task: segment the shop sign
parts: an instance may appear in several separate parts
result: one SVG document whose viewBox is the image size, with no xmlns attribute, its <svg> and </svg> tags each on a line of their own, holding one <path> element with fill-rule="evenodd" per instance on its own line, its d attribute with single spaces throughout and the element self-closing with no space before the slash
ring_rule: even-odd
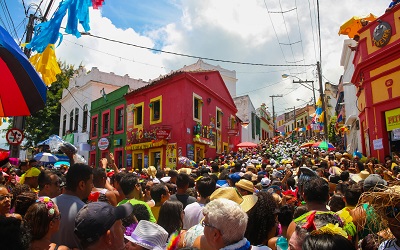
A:
<svg viewBox="0 0 400 250">
<path fill-rule="evenodd" d="M 107 138 L 101 138 L 100 140 L 99 138 L 98 144 L 98 148 L 103 151 L 104 150 L 108 149 L 109 145 L 109 142 Z"/>
<path fill-rule="evenodd" d="M 390 24 L 386 22 L 378 22 L 378 24 L 375 28 L 373 32 L 373 41 L 376 47 L 383 47 L 389 43 L 392 34 L 392 30 Z"/>
<path fill-rule="evenodd" d="M 400 129 L 393 129 L 392 132 L 392 139 L 393 141 L 397 141 L 400 140 Z"/>
<path fill-rule="evenodd" d="M 395 109 L 388 111 L 385 112 L 386 124 L 387 131 L 392 131 L 392 130 L 400 128 L 400 108 L 396 108 L 398 109 Z"/>
<path fill-rule="evenodd" d="M 169 138 L 171 133 L 171 129 L 157 129 L 156 134 L 157 139 L 167 139 Z"/>
</svg>

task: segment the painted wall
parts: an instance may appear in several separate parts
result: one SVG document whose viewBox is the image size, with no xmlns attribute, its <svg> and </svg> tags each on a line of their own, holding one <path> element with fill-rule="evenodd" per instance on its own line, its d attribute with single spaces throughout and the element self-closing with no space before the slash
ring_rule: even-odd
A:
<svg viewBox="0 0 400 250">
<path fill-rule="evenodd" d="M 352 81 L 357 88 L 357 93 L 361 135 L 362 139 L 362 149 L 363 153 L 377 158 L 383 160 L 385 155 L 391 153 L 389 146 L 389 135 L 385 118 L 385 112 L 395 109 L 400 107 L 400 46 L 400 24 L 394 20 L 399 20 L 400 16 L 400 6 L 396 6 L 392 11 L 386 13 L 379 18 L 380 22 L 376 21 L 370 23 L 361 30 L 358 48 L 354 60 L 355 70 Z M 391 31 L 380 37 L 373 35 L 378 33 L 377 30 L 386 30 L 381 28 L 383 24 L 382 21 L 388 23 Z M 378 149 L 373 146 L 378 140 L 382 141 L 383 149 Z M 383 39 L 389 40 L 386 45 L 380 45 Z M 392 36 L 385 36 L 390 33 Z"/>
<path fill-rule="evenodd" d="M 110 93 L 105 95 L 105 97 L 101 97 L 92 102 L 91 107 L 91 118 L 97 116 L 98 121 L 96 136 L 93 136 L 93 126 L 91 126 L 91 132 L 90 136 L 91 140 L 91 148 L 89 161 L 90 165 L 97 165 L 101 158 L 105 157 L 109 160 L 109 153 L 114 153 L 115 161 L 118 167 L 126 167 L 126 154 L 124 148 L 126 141 L 126 121 L 125 117 L 126 109 L 126 102 L 124 95 L 129 92 L 129 86 L 126 85 Z M 124 116 L 122 120 L 123 124 L 122 128 L 118 129 L 117 126 L 117 110 L 122 108 L 122 113 Z M 104 134 L 104 127 L 103 114 L 109 112 L 109 118 L 108 131 Z M 107 140 L 110 145 L 106 148 L 99 147 L 99 140 Z"/>
<path fill-rule="evenodd" d="M 143 108 L 144 116 L 142 128 L 134 128 L 127 134 L 137 133 L 138 130 L 146 131 L 163 127 L 168 127 L 171 131 L 171 136 L 167 143 L 177 143 L 177 148 L 180 148 L 181 156 L 187 156 L 187 144 L 194 145 L 194 156 L 195 160 L 199 159 L 199 155 L 209 158 L 213 158 L 229 146 L 233 147 L 233 142 L 240 136 L 228 136 L 227 132 L 230 125 L 230 119 L 235 117 L 237 111 L 234 103 L 218 71 L 210 71 L 208 72 L 176 72 L 145 87 L 132 92 L 126 95 L 127 105 L 136 105 L 143 103 Z M 216 147 L 198 141 L 194 142 L 195 137 L 194 128 L 197 124 L 193 116 L 194 96 L 202 100 L 201 125 L 211 127 L 216 137 L 219 132 L 221 140 L 213 140 L 220 145 Z M 156 124 L 150 124 L 150 113 L 151 109 L 149 106 L 150 100 L 158 97 L 162 97 L 162 103 L 161 122 Z M 217 107 L 224 113 L 221 117 L 221 129 L 217 131 L 216 127 L 217 113 Z M 143 151 L 146 156 L 153 146 L 146 148 L 143 143 Z M 161 167 L 165 167 L 166 156 L 163 154 Z M 165 144 L 158 147 L 165 153 L 166 146 Z M 238 124 L 235 120 L 235 125 L 238 129 Z M 135 119 L 134 114 L 130 118 Z M 128 149 L 130 144 L 128 139 Z M 201 152 L 197 152 L 198 148 Z"/>
</svg>

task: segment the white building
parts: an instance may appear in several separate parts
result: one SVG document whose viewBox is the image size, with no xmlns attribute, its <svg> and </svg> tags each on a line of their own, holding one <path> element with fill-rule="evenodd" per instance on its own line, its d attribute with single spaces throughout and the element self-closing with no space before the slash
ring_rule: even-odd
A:
<svg viewBox="0 0 400 250">
<path fill-rule="evenodd" d="M 256 132 L 256 128 L 257 120 L 261 119 L 257 116 L 256 111 L 248 95 L 243 95 L 245 96 L 241 96 L 233 98 L 235 104 L 238 110 L 237 117 L 242 120 L 242 124 L 247 124 L 247 126 L 242 126 L 241 141 L 244 142 L 250 142 L 259 143 L 260 139 L 260 134 Z"/>
<path fill-rule="evenodd" d="M 361 140 L 361 136 L 358 116 L 359 112 L 357 108 L 357 91 L 355 85 L 351 81 L 354 71 L 354 66 L 353 62 L 355 51 L 352 51 L 348 46 L 357 47 L 357 42 L 352 39 L 346 39 L 343 44 L 343 46 L 341 58 L 340 65 L 344 67 L 344 72 L 342 78 L 343 89 L 344 97 L 344 101 L 340 104 L 345 106 L 345 125 L 349 126 L 350 129 L 347 138 L 347 143 L 346 148 L 348 152 L 353 152 L 357 149 L 362 149 Z"/>
<path fill-rule="evenodd" d="M 88 159 L 88 151 L 87 141 L 89 140 L 90 124 L 90 118 L 91 102 L 99 98 L 105 94 L 109 93 L 125 85 L 129 85 L 132 90 L 142 87 L 149 83 L 141 80 L 131 78 L 127 75 L 121 76 L 112 73 L 101 72 L 94 66 L 89 73 L 88 73 L 84 67 L 80 67 L 69 81 L 69 87 L 63 90 L 62 98 L 60 101 L 61 107 L 59 134 L 62 138 L 69 129 L 74 135 L 74 144 L 78 149 L 78 154 L 82 155 L 85 159 Z"/>
</svg>

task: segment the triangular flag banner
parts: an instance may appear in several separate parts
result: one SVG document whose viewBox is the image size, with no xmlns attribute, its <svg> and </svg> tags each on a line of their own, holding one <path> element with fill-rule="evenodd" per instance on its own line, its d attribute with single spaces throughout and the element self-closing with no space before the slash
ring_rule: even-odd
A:
<svg viewBox="0 0 400 250">
<path fill-rule="evenodd" d="M 322 107 L 322 101 L 321 96 L 316 103 L 317 108 L 318 107 Z"/>
<path fill-rule="evenodd" d="M 319 120 L 322 124 L 324 121 L 324 112 L 322 112 L 319 118 Z"/>
<path fill-rule="evenodd" d="M 316 112 L 317 116 L 322 114 L 322 108 L 320 107 L 319 106 L 316 110 Z"/>
</svg>

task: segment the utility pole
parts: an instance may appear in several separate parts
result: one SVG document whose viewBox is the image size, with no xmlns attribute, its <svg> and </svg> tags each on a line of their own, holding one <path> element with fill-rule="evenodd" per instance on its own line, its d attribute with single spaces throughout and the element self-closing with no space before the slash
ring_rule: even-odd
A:
<svg viewBox="0 0 400 250">
<path fill-rule="evenodd" d="M 30 14 L 27 26 L 27 29 L 25 43 L 29 43 L 31 40 L 33 35 L 34 27 L 35 16 L 32 14 Z M 12 127 L 20 130 L 23 131 L 25 127 L 25 117 L 23 116 L 15 116 L 17 117 L 13 117 L 13 123 Z M 10 144 L 10 158 L 19 158 L 20 149 L 20 145 L 16 145 Z M 31 51 L 30 49 L 24 48 L 24 53 L 27 57 L 28 58 L 30 57 Z"/>
<path fill-rule="evenodd" d="M 34 30 L 34 23 L 36 18 L 37 18 L 34 14 L 30 14 L 29 17 L 27 27 L 25 43 L 27 43 L 31 42 L 33 36 Z M 24 131 L 25 125 L 25 117 L 23 116 L 15 116 L 17 117 L 13 117 L 13 128 L 17 128 L 21 130 L 22 131 Z M 19 158 L 20 150 L 20 145 L 10 145 L 10 158 Z M 42 21 L 46 21 L 47 20 L 47 16 L 49 12 L 54 0 L 50 0 L 50 2 L 47 7 L 45 14 L 40 20 Z M 26 58 L 30 58 L 31 54 L 31 49 L 27 49 L 25 46 L 24 50 L 24 54 L 28 57 Z"/>
<path fill-rule="evenodd" d="M 276 118 L 274 106 L 274 98 L 277 97 L 283 97 L 282 93 L 281 95 L 272 95 L 270 96 L 272 99 L 273 116 L 273 118 L 274 131 L 273 134 L 275 138 L 276 128 Z"/>
<path fill-rule="evenodd" d="M 314 106 L 316 109 L 316 99 L 315 94 L 314 81 L 307 81 L 309 80 L 302 81 L 300 78 L 299 81 L 297 81 L 293 80 L 293 83 L 298 83 L 307 88 L 313 91 Z M 304 83 L 311 83 L 312 85 L 310 86 L 303 84 Z"/>
<path fill-rule="evenodd" d="M 294 126 L 293 124 L 294 129 L 292 129 L 296 132 L 297 132 L 296 130 L 297 126 L 296 115 L 296 108 L 294 105 L 293 110 L 293 114 Z M 292 137 L 291 135 L 292 139 L 292 143 L 294 140 L 294 133 L 292 130 Z M 287 108 L 286 110 L 291 110 L 291 108 Z"/>
<path fill-rule="evenodd" d="M 320 96 L 322 104 L 323 120 L 324 120 L 323 124 L 324 128 L 324 135 L 325 139 L 328 139 L 327 135 L 328 131 L 326 116 L 326 106 L 324 98 L 323 84 L 322 81 L 322 74 L 320 62 L 318 60 L 317 65 L 317 69 L 319 80 L 319 88 Z"/>
</svg>

